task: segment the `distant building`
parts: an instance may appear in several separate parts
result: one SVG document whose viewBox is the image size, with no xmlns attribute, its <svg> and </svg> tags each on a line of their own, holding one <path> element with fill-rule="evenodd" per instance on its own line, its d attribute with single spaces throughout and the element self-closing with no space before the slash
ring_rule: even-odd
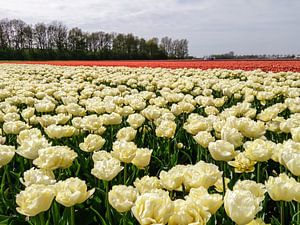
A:
<svg viewBox="0 0 300 225">
<path fill-rule="evenodd" d="M 217 59 L 213 56 L 206 56 L 202 58 L 204 59 L 202 60 L 206 60 L 204 61 L 209 60 L 213 60 Z"/>
</svg>

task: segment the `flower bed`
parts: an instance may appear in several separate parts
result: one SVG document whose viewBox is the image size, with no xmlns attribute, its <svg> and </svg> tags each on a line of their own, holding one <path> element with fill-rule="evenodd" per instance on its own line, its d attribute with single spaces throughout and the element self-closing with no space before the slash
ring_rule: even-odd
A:
<svg viewBox="0 0 300 225">
<path fill-rule="evenodd" d="M 240 225 L 271 224 L 300 224 L 300 96 L 300 73 L 291 72 L 267 73 L 259 70 L 251 71 L 216 69 L 207 70 L 185 69 L 109 67 L 64 67 L 45 65 L 0 65 L 0 182 L 0 224 L 68 224 L 72 225 L 107 224 L 236 224 Z"/>
</svg>

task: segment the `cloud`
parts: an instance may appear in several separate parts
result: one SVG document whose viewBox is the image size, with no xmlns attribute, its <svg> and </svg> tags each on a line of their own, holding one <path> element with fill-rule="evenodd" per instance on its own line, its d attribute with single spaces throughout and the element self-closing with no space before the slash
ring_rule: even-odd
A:
<svg viewBox="0 0 300 225">
<path fill-rule="evenodd" d="M 166 35 L 175 38 L 188 38 L 191 55 L 200 56 L 232 50 L 238 53 L 248 54 L 277 53 L 300 53 L 300 45 L 297 39 L 300 35 L 300 13 L 300 2 L 296 0 L 180 0 L 86 0 L 54 0 L 50 1 L 34 0 L 12 0 L 8 1 L 0 0 L 0 13 L 2 18 L 19 18 L 28 23 L 44 22 L 49 23 L 55 20 L 62 21 L 69 27 L 79 27 L 88 31 L 102 30 L 108 32 L 114 32 L 131 33 L 148 38 L 155 36 L 160 38 Z"/>
</svg>

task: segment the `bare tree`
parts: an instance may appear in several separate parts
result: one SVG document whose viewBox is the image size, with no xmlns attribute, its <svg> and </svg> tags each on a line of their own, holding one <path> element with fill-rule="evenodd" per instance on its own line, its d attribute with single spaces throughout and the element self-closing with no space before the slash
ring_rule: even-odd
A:
<svg viewBox="0 0 300 225">
<path fill-rule="evenodd" d="M 2 19 L 0 22 L 0 46 L 1 54 L 7 54 L 7 58 L 14 59 L 36 58 L 37 59 L 59 59 L 78 58 L 82 59 L 86 58 L 101 59 L 162 59 L 170 57 L 177 58 L 183 58 L 188 56 L 188 43 L 186 39 L 178 40 L 173 40 L 168 37 L 162 38 L 160 44 L 158 38 L 152 38 L 147 40 L 137 37 L 132 34 L 108 33 L 102 31 L 90 33 L 84 32 L 79 28 L 76 27 L 69 30 L 65 25 L 60 22 L 55 21 L 50 24 L 38 23 L 32 26 L 21 20 L 15 19 L 14 20 Z M 0 58 L 4 60 L 6 56 L 1 55 Z"/>
<path fill-rule="evenodd" d="M 49 25 L 47 28 L 47 33 L 46 31 L 47 37 L 47 48 L 52 50 L 55 49 L 56 49 L 55 37 L 56 27 L 53 25 Z"/>
<path fill-rule="evenodd" d="M 154 58 L 155 54 L 158 50 L 158 45 L 159 41 L 158 38 L 154 37 L 150 39 L 146 42 L 146 43 L 148 51 L 149 56 L 150 58 Z"/>
<path fill-rule="evenodd" d="M 55 45 L 58 50 L 61 50 L 66 48 L 67 46 L 67 37 L 68 31 L 66 26 L 60 22 L 54 22 L 50 25 L 53 27 L 53 36 Z"/>
<path fill-rule="evenodd" d="M 24 44 L 23 48 L 28 49 L 32 49 L 33 47 L 33 30 L 31 26 L 32 25 L 26 25 L 24 29 Z"/>
<path fill-rule="evenodd" d="M 112 50 L 114 35 L 111 33 L 106 33 L 103 35 L 102 33 L 101 37 L 102 35 L 103 45 L 103 50 Z"/>
<path fill-rule="evenodd" d="M 25 34 L 24 29 L 25 31 L 26 24 L 24 21 L 15 19 L 13 20 L 11 20 L 9 25 L 10 37 L 11 41 L 12 39 L 12 47 L 17 50 L 24 48 L 25 40 Z"/>
<path fill-rule="evenodd" d="M 161 40 L 160 44 L 160 48 L 162 48 L 166 55 L 170 57 L 170 55 L 171 57 L 173 52 L 172 39 L 166 36 L 167 37 L 163 37 Z"/>
<path fill-rule="evenodd" d="M 68 33 L 68 45 L 69 49 L 74 51 L 81 50 L 85 50 L 86 48 L 86 41 L 87 37 L 82 31 L 80 28 L 74 27 L 76 28 L 72 28 Z"/>
<path fill-rule="evenodd" d="M 41 49 L 46 49 L 47 45 L 47 26 L 43 23 L 39 23 L 34 26 L 34 43 L 36 47 L 36 48 Z"/>
<path fill-rule="evenodd" d="M 9 27 L 9 23 L 8 19 L 4 19 L 0 20 L 0 48 L 3 49 L 9 48 L 11 47 L 10 44 L 9 34 L 10 32 L 8 30 L 10 26 Z"/>
<path fill-rule="evenodd" d="M 179 42 L 179 55 L 178 53 L 179 58 L 187 58 L 188 56 L 188 43 L 187 39 L 181 39 Z"/>
<path fill-rule="evenodd" d="M 172 44 L 173 51 L 172 54 L 173 55 L 177 58 L 186 58 L 188 55 L 188 41 L 185 39 L 183 39 L 179 40 L 177 39 L 173 41 Z"/>
</svg>

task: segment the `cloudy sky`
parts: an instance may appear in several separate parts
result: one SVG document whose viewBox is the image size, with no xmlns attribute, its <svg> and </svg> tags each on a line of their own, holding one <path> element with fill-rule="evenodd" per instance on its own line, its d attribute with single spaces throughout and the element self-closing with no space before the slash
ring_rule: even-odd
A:
<svg viewBox="0 0 300 225">
<path fill-rule="evenodd" d="M 50 0 L 0 0 L 0 18 L 21 19 L 28 23 L 44 22 L 49 23 L 54 20 L 63 22 L 69 27 L 79 27 L 86 31 L 97 31 L 131 33 L 141 37 L 149 38 L 154 36 L 160 38 L 167 35 L 173 38 L 185 38 L 189 40 L 190 55 L 201 56 L 232 51 L 238 54 L 300 54 L 300 0 Z"/>
</svg>

